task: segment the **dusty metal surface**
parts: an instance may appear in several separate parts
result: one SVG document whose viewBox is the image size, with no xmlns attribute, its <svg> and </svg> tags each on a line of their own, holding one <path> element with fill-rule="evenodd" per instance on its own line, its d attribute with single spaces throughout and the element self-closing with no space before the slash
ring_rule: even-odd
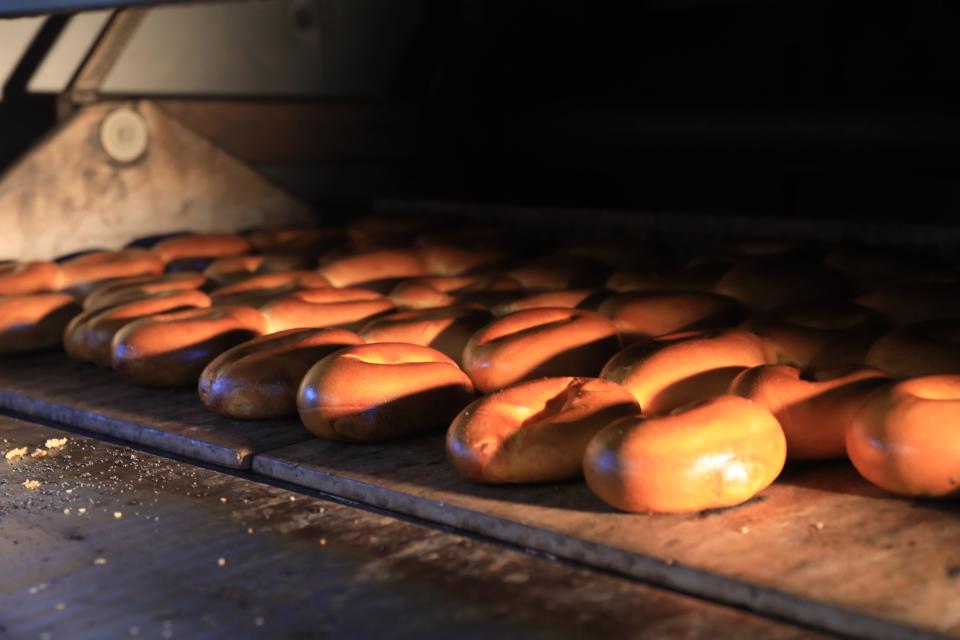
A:
<svg viewBox="0 0 960 640">
<path fill-rule="evenodd" d="M 838 633 L 871 640 L 878 637 L 910 639 L 960 637 L 960 610 L 957 597 L 960 578 L 960 551 L 955 543 L 960 531 L 956 504 L 905 500 L 885 492 L 860 477 L 848 462 L 789 466 L 773 485 L 745 504 L 734 508 L 682 514 L 631 514 L 617 511 L 601 502 L 582 481 L 533 485 L 484 486 L 466 481 L 446 462 L 443 434 L 434 434 L 376 445 L 355 445 L 315 439 L 254 456 L 252 470 L 256 473 L 579 562 L 692 594 Z"/>
<path fill-rule="evenodd" d="M 312 438 L 297 420 L 241 421 L 230 420 L 207 411 L 200 401 L 195 388 L 148 389 L 121 382 L 109 371 L 71 360 L 61 353 L 46 353 L 4 358 L 0 367 L 0 406 L 16 412 L 73 426 L 144 445 L 197 460 L 231 468 L 248 468 L 253 453 L 273 449 Z"/>
<path fill-rule="evenodd" d="M 812 632 L 656 589 L 313 496 L 290 491 L 0 415 L 0 453 L 26 447 L 25 457 L 0 460 L 0 638 L 163 638 L 490 637 L 809 638 Z M 46 448 L 50 438 L 67 438 L 62 448 Z"/>
</svg>

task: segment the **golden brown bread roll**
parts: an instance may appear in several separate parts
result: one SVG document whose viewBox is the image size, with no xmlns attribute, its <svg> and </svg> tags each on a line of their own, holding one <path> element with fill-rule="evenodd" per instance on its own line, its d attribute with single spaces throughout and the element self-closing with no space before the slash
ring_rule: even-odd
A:
<svg viewBox="0 0 960 640">
<path fill-rule="evenodd" d="M 861 365 L 870 346 L 888 328 L 888 323 L 879 313 L 852 303 L 844 302 L 826 303 L 809 303 L 780 308 L 747 321 L 743 326 L 769 341 L 778 349 L 781 361 L 796 365 L 801 368 L 828 369 Z"/>
<path fill-rule="evenodd" d="M 462 359 L 464 347 L 473 334 L 492 320 L 492 315 L 483 308 L 466 306 L 444 307 L 396 312 L 376 318 L 363 326 L 359 333 L 369 342 L 401 342 L 431 347 L 445 354 L 459 364 Z"/>
<path fill-rule="evenodd" d="M 297 270 L 306 270 L 312 267 L 314 262 L 313 258 L 293 254 L 289 255 L 247 255 L 218 258 L 209 263 L 203 272 L 204 277 L 217 286 L 226 286 L 243 280 L 258 274 L 272 274 Z"/>
<path fill-rule="evenodd" d="M 720 278 L 714 288 L 714 292 L 732 297 L 755 309 L 768 309 L 821 299 L 830 300 L 847 298 L 852 290 L 842 273 L 816 263 L 781 259 L 767 259 L 745 261 L 735 265 Z"/>
<path fill-rule="evenodd" d="M 526 290 L 539 291 L 601 287 L 610 273 L 609 267 L 596 260 L 580 256 L 558 255 L 542 258 L 504 272 L 508 276 L 520 282 Z"/>
<path fill-rule="evenodd" d="M 327 226 L 323 227 L 266 229 L 249 232 L 244 236 L 247 240 L 259 254 L 269 254 L 307 256 L 315 256 L 337 246 L 346 246 L 349 241 L 345 230 L 337 227 Z"/>
<path fill-rule="evenodd" d="M 157 275 L 163 273 L 165 265 L 159 257 L 149 251 L 141 249 L 126 249 L 121 251 L 97 251 L 84 254 L 66 261 L 60 264 L 61 276 L 61 288 L 82 298 L 102 283 L 112 280 L 144 275 Z"/>
<path fill-rule="evenodd" d="M 849 458 L 863 477 L 885 490 L 905 496 L 955 497 L 960 491 L 960 376 L 940 375 L 914 378 L 882 387 L 873 393 L 856 416 L 847 432 L 846 445 Z"/>
<path fill-rule="evenodd" d="M 252 247 L 248 240 L 239 235 L 226 233 L 201 233 L 175 236 L 162 240 L 154 245 L 152 250 L 166 262 L 171 262 L 179 260 L 199 258 L 208 259 L 246 254 L 251 252 Z"/>
<path fill-rule="evenodd" d="M 102 367 L 108 368 L 112 366 L 112 338 L 124 326 L 140 318 L 162 313 L 167 313 L 183 309 L 211 307 L 211 301 L 207 295 L 194 289 L 161 291 L 148 296 L 107 307 L 88 310 L 74 317 L 63 333 L 63 346 L 68 355 L 77 360 L 88 361 Z"/>
<path fill-rule="evenodd" d="M 346 228 L 347 233 L 354 246 L 359 249 L 408 245 L 412 243 L 417 234 L 433 225 L 433 221 L 425 216 L 376 216 L 370 215 L 356 218 L 350 221 Z"/>
<path fill-rule="evenodd" d="M 776 354 L 773 348 L 756 335 L 742 329 L 728 329 L 709 332 L 688 332 L 673 334 L 634 344 L 622 350 L 606 364 L 600 376 L 625 386 L 636 397 L 646 414 L 653 415 L 665 414 L 683 405 L 725 393 L 731 382 L 741 371 L 753 367 L 776 362 Z"/>
<path fill-rule="evenodd" d="M 198 389 L 201 400 L 209 410 L 228 417 L 240 419 L 265 419 L 295 414 L 297 410 L 297 393 L 301 382 L 309 369 L 326 356 L 345 347 L 365 343 L 361 337 L 345 329 L 293 329 L 258 337 L 231 348 L 217 356 L 203 371 L 200 377 Z"/>
<path fill-rule="evenodd" d="M 640 413 L 640 406 L 629 392 L 618 384 L 596 378 L 554 377 L 519 383 L 474 401 L 455 418 L 448 431 L 446 441 L 447 456 L 457 471 L 473 481 L 493 484 L 560 481 L 581 476 L 584 452 L 589 441 L 598 431 L 616 419 Z"/>
<path fill-rule="evenodd" d="M 499 275 L 469 275 L 465 276 L 430 276 L 406 279 L 400 282 L 391 290 L 389 297 L 400 308 L 418 309 L 448 306 L 463 302 L 476 302 L 481 303 L 501 298 L 503 293 L 511 295 L 522 290 L 521 285 L 510 277 Z"/>
<path fill-rule="evenodd" d="M 479 392 L 488 393 L 525 380 L 549 376 L 596 377 L 607 361 L 620 349 L 620 339 L 613 324 L 600 314 L 589 311 L 559 308 L 543 308 L 520 311 L 498 319 L 476 332 L 464 348 L 463 365 Z"/>
<path fill-rule="evenodd" d="M 879 282 L 888 285 L 895 283 L 938 282 L 956 282 L 956 275 L 945 265 L 929 255 L 900 251 L 891 247 L 839 246 L 832 249 L 824 259 L 824 264 L 841 272 L 860 289 L 874 289 Z"/>
<path fill-rule="evenodd" d="M 210 294 L 215 303 L 228 305 L 237 304 L 258 307 L 277 298 L 297 290 L 319 288 L 329 288 L 329 283 L 324 277 L 315 271 L 301 270 L 254 275 L 215 289 Z"/>
<path fill-rule="evenodd" d="M 487 268 L 506 259 L 506 252 L 489 249 L 475 249 L 438 244 L 423 246 L 420 250 L 427 273 L 433 274 L 454 276 L 474 272 L 482 268 Z"/>
<path fill-rule="evenodd" d="M 335 287 L 357 287 L 370 289 L 386 293 L 401 279 L 429 275 L 422 253 L 418 250 L 406 248 L 382 249 L 363 252 L 334 259 L 321 266 L 318 271 Z"/>
<path fill-rule="evenodd" d="M 26 263 L 14 262 L 0 265 L 0 296 L 7 296 L 58 291 L 61 287 L 62 277 L 59 265 L 53 262 L 39 261 Z"/>
<path fill-rule="evenodd" d="M 265 304 L 261 308 L 268 318 L 272 331 L 280 331 L 293 328 L 320 328 L 337 326 L 356 330 L 367 321 L 377 316 L 394 310 L 394 305 L 388 298 L 376 292 L 358 288 L 343 288 L 339 289 L 307 289 L 293 292 L 275 299 Z"/>
<path fill-rule="evenodd" d="M 960 374 L 960 319 L 939 319 L 895 328 L 882 336 L 871 345 L 864 359 L 866 364 L 883 370 L 895 377 L 905 377 L 944 374 Z"/>
<path fill-rule="evenodd" d="M 635 291 L 618 294 L 608 298 L 599 305 L 598 311 L 610 319 L 617 328 L 625 345 L 649 338 L 676 332 L 713 329 L 734 326 L 744 319 L 745 311 L 741 303 L 727 296 L 703 292 L 647 292 Z"/>
<path fill-rule="evenodd" d="M 516 299 L 504 301 L 491 307 L 493 314 L 499 317 L 522 310 L 551 307 L 562 308 L 573 308 L 597 311 L 598 306 L 613 293 L 609 291 L 592 289 L 563 289 L 530 294 Z"/>
<path fill-rule="evenodd" d="M 23 353 L 60 347 L 64 329 L 73 317 L 82 309 L 73 297 L 65 293 L 37 293 L 12 296 L 0 296 L 0 354 Z"/>
<path fill-rule="evenodd" d="M 658 417 L 627 417 L 613 423 L 598 433 L 589 443 L 584 458 L 584 474 L 588 485 L 604 502 L 624 511 L 637 512 L 685 512 L 733 506 L 747 501 L 772 483 L 784 467 L 786 451 L 784 434 L 776 419 L 766 410 L 743 398 L 723 395 L 680 408 L 669 415 Z"/>
<path fill-rule="evenodd" d="M 863 368 L 848 370 L 823 371 L 805 375 L 797 368 L 787 365 L 764 365 L 742 372 L 731 384 L 730 393 L 750 400 L 770 411 L 779 421 L 787 440 L 787 457 L 796 460 L 818 460 L 846 457 L 845 435 L 854 417 L 864 404 L 869 394 L 890 379 L 878 369 Z"/>
<path fill-rule="evenodd" d="M 433 349 L 417 345 L 397 343 L 378 343 L 345 348 L 328 356 L 315 365 L 305 376 L 298 393 L 298 410 L 303 424 L 317 437 L 350 442 L 380 442 L 447 427 L 455 415 L 473 399 L 473 387 L 468 377 L 450 358 Z"/>
<path fill-rule="evenodd" d="M 860 305 L 874 310 L 882 314 L 894 324 L 913 324 L 937 319 L 960 318 L 960 285 L 952 283 L 923 282 L 884 286 L 867 291 L 856 298 L 856 302 Z"/>
<path fill-rule="evenodd" d="M 205 309 L 192 309 L 142 318 L 126 325 L 115 334 L 112 344 L 113 353 L 112 366 L 117 375 L 126 381 L 145 386 L 189 386 L 196 385 L 201 372 L 216 356 L 233 346 L 267 333 L 269 326 L 264 315 L 256 309 L 240 306 L 222 306 Z"/>
<path fill-rule="evenodd" d="M 647 269 L 623 269 L 615 271 L 608 277 L 605 284 L 606 288 L 619 292 L 640 291 L 710 291 L 719 279 L 727 269 L 727 265 L 707 264 L 677 270 Z"/>
<path fill-rule="evenodd" d="M 197 290 L 204 285 L 205 279 L 199 272 L 185 272 L 171 274 L 138 276 L 113 280 L 102 284 L 93 289 L 84 299 L 83 306 L 85 310 L 99 309 L 139 299 L 167 291 Z"/>
</svg>

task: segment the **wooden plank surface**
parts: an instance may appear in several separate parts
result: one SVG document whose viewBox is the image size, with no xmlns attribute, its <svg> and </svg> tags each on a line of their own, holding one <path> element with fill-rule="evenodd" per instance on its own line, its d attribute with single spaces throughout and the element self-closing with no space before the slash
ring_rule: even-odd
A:
<svg viewBox="0 0 960 640">
<path fill-rule="evenodd" d="M 640 515 L 615 512 L 593 496 L 583 482 L 535 486 L 484 487 L 459 479 L 445 461 L 440 435 L 379 446 L 356 446 L 313 440 L 254 457 L 252 470 L 275 478 L 475 532 L 695 594 L 860 638 L 960 636 L 960 511 L 955 503 L 912 502 L 889 496 L 860 478 L 846 462 L 792 467 L 765 493 L 741 507 L 687 515 Z"/>
<path fill-rule="evenodd" d="M 200 402 L 195 389 L 147 389 L 120 382 L 111 373 L 88 364 L 74 362 L 61 353 L 0 358 L 0 407 L 27 415 L 63 423 L 206 462 L 233 468 L 249 468 L 252 454 L 307 440 L 310 436 L 296 419 L 246 422 L 229 420 L 208 412 Z"/>
<path fill-rule="evenodd" d="M 518 640 L 597 637 L 678 640 L 689 638 L 815 640 L 825 637 L 816 632 L 579 567 L 551 561 L 511 549 L 286 488 L 267 485 L 246 474 L 225 474 L 0 415 L 0 556 L 4 561 L 0 581 L 0 637 L 61 639 L 146 638 L 222 639 L 227 638 L 514 638 Z M 18 447 L 46 450 L 48 455 L 7 461 L 2 453 Z M 48 438 L 66 438 L 63 448 L 44 449 Z M 33 490 L 22 485 L 29 479 L 39 483 Z"/>
</svg>

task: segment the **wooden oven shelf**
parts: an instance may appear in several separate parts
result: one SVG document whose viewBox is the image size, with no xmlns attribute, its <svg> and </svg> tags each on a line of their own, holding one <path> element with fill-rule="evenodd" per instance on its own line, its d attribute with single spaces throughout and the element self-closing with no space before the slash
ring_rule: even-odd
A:
<svg viewBox="0 0 960 640">
<path fill-rule="evenodd" d="M 960 546 L 960 508 L 956 503 L 909 501 L 886 494 L 860 478 L 848 463 L 793 465 L 764 493 L 741 507 L 687 515 L 634 515 L 615 512 L 593 496 L 582 482 L 535 486 L 483 487 L 461 480 L 445 462 L 441 435 L 376 446 L 352 446 L 312 439 L 293 421 L 242 424 L 207 414 L 192 391 L 145 390 L 117 382 L 109 373 L 74 364 L 60 354 L 6 361 L 0 372 L 0 406 L 225 466 L 250 468 L 260 474 L 650 582 L 818 628 L 859 637 L 960 637 Z"/>
</svg>

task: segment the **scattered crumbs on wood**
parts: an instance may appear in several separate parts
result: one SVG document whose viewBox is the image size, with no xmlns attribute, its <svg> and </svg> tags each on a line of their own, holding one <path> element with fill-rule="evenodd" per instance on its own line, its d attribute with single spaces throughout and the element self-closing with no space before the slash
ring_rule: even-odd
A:
<svg viewBox="0 0 960 640">
<path fill-rule="evenodd" d="M 47 439 L 44 446 L 48 449 L 56 449 L 64 447 L 67 443 L 67 438 L 54 438 L 50 439 Z"/>
<path fill-rule="evenodd" d="M 28 447 L 19 447 L 7 451 L 4 456 L 7 461 L 15 461 L 20 459 L 28 454 Z"/>
<path fill-rule="evenodd" d="M 22 485 L 25 488 L 29 490 L 35 490 L 40 488 L 41 484 L 38 480 L 32 479 L 23 482 Z"/>
</svg>

